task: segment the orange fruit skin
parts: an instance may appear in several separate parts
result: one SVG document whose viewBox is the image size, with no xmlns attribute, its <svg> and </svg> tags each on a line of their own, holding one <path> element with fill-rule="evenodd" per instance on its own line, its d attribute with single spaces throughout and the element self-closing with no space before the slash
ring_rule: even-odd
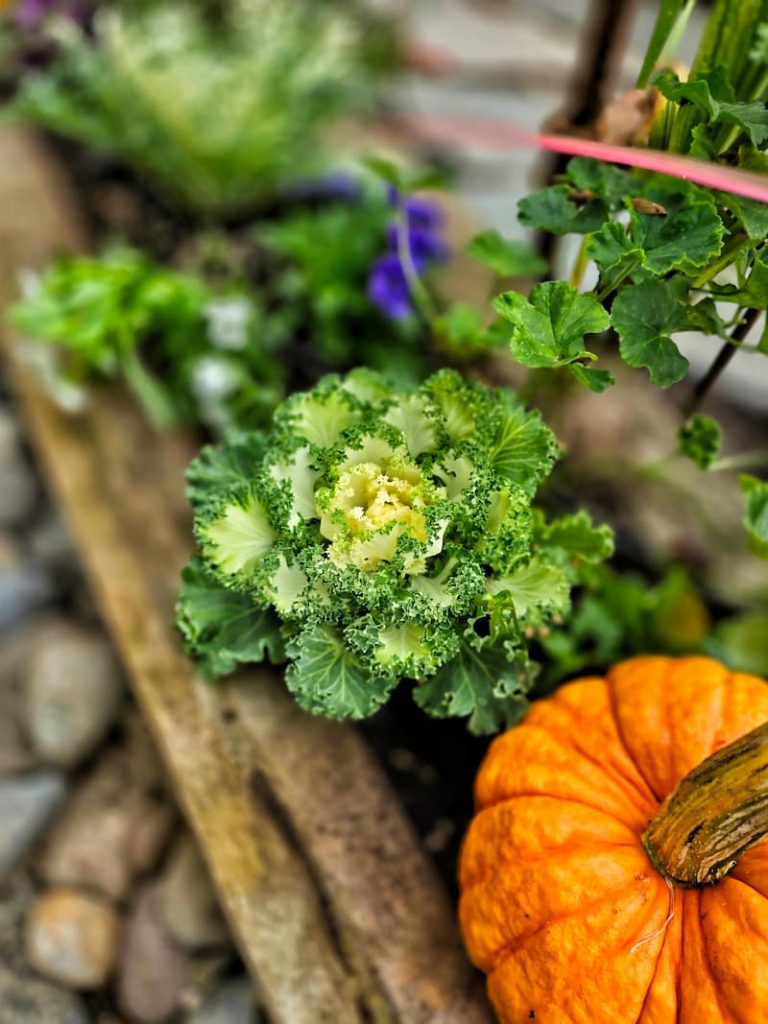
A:
<svg viewBox="0 0 768 1024">
<path fill-rule="evenodd" d="M 534 705 L 523 724 L 495 739 L 480 769 L 475 788 L 477 812 L 465 838 L 460 861 L 460 921 L 471 960 L 488 975 L 488 992 L 502 1024 L 760 1024 L 768 1021 L 768 839 L 752 847 L 723 881 L 709 888 L 671 891 L 646 856 L 639 839 L 667 793 L 706 756 L 768 720 L 768 685 L 756 677 L 734 673 L 708 658 L 638 657 L 615 666 L 605 678 L 582 678 Z"/>
</svg>

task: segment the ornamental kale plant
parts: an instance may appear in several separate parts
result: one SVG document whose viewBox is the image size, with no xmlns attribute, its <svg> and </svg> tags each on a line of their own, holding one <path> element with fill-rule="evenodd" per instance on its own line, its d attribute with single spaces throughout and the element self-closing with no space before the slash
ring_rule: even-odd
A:
<svg viewBox="0 0 768 1024">
<path fill-rule="evenodd" d="M 554 437 L 537 413 L 526 411 L 511 391 L 491 389 L 443 369 L 411 392 L 394 392 L 379 375 L 363 370 L 324 379 L 311 391 L 295 394 L 278 408 L 270 433 L 233 433 L 221 446 L 206 448 L 187 473 L 199 551 L 186 570 L 177 612 L 186 647 L 212 677 L 228 673 L 239 663 L 287 660 L 286 684 L 303 709 L 335 718 L 363 718 L 376 712 L 400 680 L 415 680 L 414 700 L 434 716 L 467 716 L 473 732 L 491 732 L 520 718 L 537 669 L 528 656 L 528 642 L 568 612 L 570 592 L 584 568 L 610 555 L 613 541 L 607 527 L 594 528 L 585 512 L 549 522 L 531 505 L 558 454 Z"/>
<path fill-rule="evenodd" d="M 207 217 L 221 217 L 259 204 L 287 181 L 318 168 L 323 162 L 322 130 L 337 116 L 366 104 L 374 75 L 362 20 L 337 4 L 276 0 L 229 0 L 218 19 L 207 18 L 204 5 L 161 0 L 150 4 L 125 4 L 102 9 L 95 20 L 92 37 L 71 24 L 57 23 L 57 56 L 47 68 L 24 75 L 10 113 L 17 118 L 118 156 L 165 195 Z"/>
</svg>

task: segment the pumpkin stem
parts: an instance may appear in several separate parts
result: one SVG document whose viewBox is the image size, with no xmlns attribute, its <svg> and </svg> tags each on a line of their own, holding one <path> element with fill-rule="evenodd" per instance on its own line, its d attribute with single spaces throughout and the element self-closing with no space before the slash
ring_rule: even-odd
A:
<svg viewBox="0 0 768 1024">
<path fill-rule="evenodd" d="M 652 863 L 666 879 L 678 886 L 686 888 L 715 884 L 735 866 L 740 856 L 768 833 L 768 722 L 762 725 L 708 757 L 684 778 L 666 800 L 642 837 L 642 842 Z"/>
</svg>

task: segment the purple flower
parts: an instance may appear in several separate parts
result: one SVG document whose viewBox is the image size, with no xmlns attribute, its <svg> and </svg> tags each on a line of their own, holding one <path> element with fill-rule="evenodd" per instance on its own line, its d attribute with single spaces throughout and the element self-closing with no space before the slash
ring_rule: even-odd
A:
<svg viewBox="0 0 768 1024">
<path fill-rule="evenodd" d="M 48 16 L 55 15 L 80 22 L 85 20 L 87 13 L 87 5 L 81 0 L 19 0 L 14 11 L 14 19 L 19 27 L 25 30 L 33 29 L 39 26 Z"/>
<path fill-rule="evenodd" d="M 368 284 L 368 296 L 386 317 L 396 320 L 403 320 L 413 311 L 409 286 L 399 258 L 396 253 L 385 253 L 376 260 L 371 269 Z"/>
<path fill-rule="evenodd" d="M 450 250 L 441 237 L 426 230 L 409 227 L 407 234 L 407 242 L 413 264 L 416 269 L 420 271 L 426 268 L 431 262 L 444 262 L 450 254 Z M 399 252 L 398 238 L 400 229 L 397 224 L 391 224 L 388 230 L 388 238 L 390 247 L 393 252 Z"/>
<path fill-rule="evenodd" d="M 406 318 L 412 311 L 412 298 L 409 277 L 400 259 L 400 233 L 405 230 L 405 240 L 410 258 L 409 273 L 421 274 L 432 264 L 446 260 L 451 252 L 440 235 L 443 219 L 442 214 L 436 204 L 408 196 L 403 204 L 400 194 L 393 188 L 389 189 L 389 200 L 391 204 L 402 208 L 404 224 L 392 223 L 388 229 L 388 242 L 390 250 L 375 261 L 371 269 L 368 285 L 368 296 L 386 317 L 397 320 Z"/>
<path fill-rule="evenodd" d="M 444 223 L 444 217 L 442 212 L 436 204 L 430 201 L 412 196 L 405 198 L 404 208 L 409 229 L 413 229 L 425 231 L 437 231 L 441 229 Z M 388 199 L 391 206 L 398 207 L 403 206 L 401 194 L 391 185 L 388 190 Z"/>
<path fill-rule="evenodd" d="M 345 171 L 338 171 L 323 176 L 297 179 L 290 187 L 288 191 L 290 197 L 299 201 L 354 202 L 358 201 L 362 198 L 363 192 L 362 186 L 359 180 L 351 174 Z"/>
</svg>

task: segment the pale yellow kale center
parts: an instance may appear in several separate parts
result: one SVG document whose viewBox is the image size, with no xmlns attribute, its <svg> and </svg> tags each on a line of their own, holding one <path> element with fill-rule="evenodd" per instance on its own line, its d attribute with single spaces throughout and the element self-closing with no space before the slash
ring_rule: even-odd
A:
<svg viewBox="0 0 768 1024">
<path fill-rule="evenodd" d="M 374 462 L 361 462 L 341 472 L 328 505 L 321 518 L 321 532 L 331 543 L 329 557 L 338 564 L 353 564 L 366 570 L 373 570 L 380 562 L 394 559 L 398 538 L 405 533 L 422 543 L 428 539 L 428 528 L 424 509 L 436 497 L 424 483 L 421 472 L 416 465 L 401 464 L 383 466 Z"/>
</svg>

